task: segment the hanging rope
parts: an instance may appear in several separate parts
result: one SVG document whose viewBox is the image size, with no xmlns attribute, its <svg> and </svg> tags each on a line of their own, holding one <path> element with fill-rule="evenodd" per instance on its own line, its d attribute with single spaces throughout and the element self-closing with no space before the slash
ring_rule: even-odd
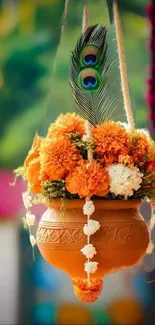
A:
<svg viewBox="0 0 155 325">
<path fill-rule="evenodd" d="M 129 90 L 128 84 L 127 71 L 125 57 L 125 53 L 123 43 L 123 36 L 122 32 L 121 25 L 118 8 L 116 1 L 115 0 L 113 6 L 114 14 L 114 18 L 116 30 L 116 35 L 118 48 L 119 60 L 120 67 L 121 81 L 123 96 L 124 102 L 124 106 L 127 118 L 128 123 L 131 130 L 133 129 L 134 131 L 134 121 L 133 117 L 131 104 Z"/>
<path fill-rule="evenodd" d="M 57 58 L 59 54 L 61 47 L 62 36 L 63 34 L 66 23 L 67 14 L 68 12 L 68 8 L 70 0 L 65 0 L 65 5 L 64 7 L 63 18 L 61 32 L 60 37 L 60 41 L 58 45 L 56 54 L 54 64 L 53 72 L 55 72 L 57 60 Z"/>
</svg>

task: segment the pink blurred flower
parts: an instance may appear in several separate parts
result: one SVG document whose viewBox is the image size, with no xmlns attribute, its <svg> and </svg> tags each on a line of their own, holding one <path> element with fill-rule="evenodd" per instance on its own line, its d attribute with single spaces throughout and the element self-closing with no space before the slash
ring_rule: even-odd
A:
<svg viewBox="0 0 155 325">
<path fill-rule="evenodd" d="M 150 34 L 149 47 L 151 55 L 151 59 L 150 74 L 148 81 L 148 92 L 146 96 L 146 100 L 148 104 L 150 111 L 149 115 L 150 115 L 151 124 L 154 131 L 155 131 L 155 1 L 153 0 L 151 0 L 151 4 L 147 7 L 147 14 L 150 24 Z"/>
<path fill-rule="evenodd" d="M 26 211 L 23 202 L 22 197 L 22 193 L 26 191 L 27 187 L 27 186 L 24 181 L 20 178 L 17 179 L 15 186 L 11 186 L 10 184 L 14 182 L 14 175 L 12 171 L 0 171 L 0 220 L 12 220 L 16 218 L 18 217 L 16 216 L 21 216 L 21 217 L 26 215 Z M 41 205 L 36 205 L 31 208 L 31 212 L 35 214 L 37 220 L 41 220 L 40 219 L 46 208 L 47 207 L 45 207 Z"/>
<path fill-rule="evenodd" d="M 18 179 L 15 186 L 11 186 L 10 184 L 13 183 L 14 179 L 14 174 L 10 171 L 0 171 L 0 219 L 15 219 L 22 209 L 23 204 L 22 199 L 22 192 L 24 191 L 25 187 L 25 186 L 24 182 L 20 179 Z"/>
<path fill-rule="evenodd" d="M 25 186 L 24 182 L 20 179 L 18 179 L 15 186 L 11 186 L 10 184 L 13 183 L 14 179 L 14 174 L 10 171 L 0 171 L 0 219 L 13 219 L 19 214 L 22 209 L 23 204 L 22 199 L 22 192 L 24 191 L 25 187 Z"/>
</svg>

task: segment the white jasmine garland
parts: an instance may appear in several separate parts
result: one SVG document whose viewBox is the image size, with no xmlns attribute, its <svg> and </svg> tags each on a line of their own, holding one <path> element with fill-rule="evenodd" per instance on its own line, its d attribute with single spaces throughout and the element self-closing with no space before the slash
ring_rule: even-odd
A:
<svg viewBox="0 0 155 325">
<path fill-rule="evenodd" d="M 29 192 L 30 191 L 25 191 L 27 192 L 22 193 L 23 202 L 25 207 L 27 211 L 26 216 L 27 217 L 23 218 L 24 226 L 24 228 L 27 228 L 28 225 L 29 229 L 29 239 L 32 247 L 34 247 L 36 244 L 36 240 L 34 236 L 34 235 L 31 234 L 31 228 L 29 227 L 34 226 L 35 220 L 35 215 L 30 213 L 29 208 L 32 207 L 32 198 Z M 33 251 L 33 259 L 34 257 L 34 249 Z"/>
<path fill-rule="evenodd" d="M 33 248 L 36 244 L 36 240 L 34 236 L 32 235 L 30 235 L 29 240 L 30 238 L 30 242 Z"/>
<path fill-rule="evenodd" d="M 84 215 L 86 215 L 91 216 L 95 211 L 95 207 L 93 203 L 93 201 L 89 200 L 87 201 L 86 202 L 83 207 L 83 211 Z"/>
<path fill-rule="evenodd" d="M 100 227 L 100 225 L 98 221 L 90 219 L 90 217 L 95 211 L 95 207 L 92 201 L 87 198 L 86 197 L 86 201 L 83 207 L 83 212 L 87 217 L 87 224 L 84 225 L 83 230 L 84 233 L 87 237 L 87 245 L 84 246 L 81 250 L 82 253 L 86 256 L 87 260 L 87 261 L 84 265 L 84 269 L 87 274 L 88 278 L 88 282 L 89 281 L 91 272 L 92 273 L 95 273 L 97 269 L 98 262 L 91 262 L 90 259 L 92 259 L 97 252 L 93 244 L 90 244 L 90 236 L 94 234 Z"/>
<path fill-rule="evenodd" d="M 27 225 L 26 218 L 23 217 L 22 219 L 24 228 L 27 229 Z"/>
<path fill-rule="evenodd" d="M 28 191 L 23 193 L 22 192 L 22 197 L 25 208 L 28 209 L 29 207 L 33 207 L 32 206 L 31 200 L 32 200 L 31 196 Z"/>
<path fill-rule="evenodd" d="M 110 165 L 107 169 L 110 179 L 110 192 L 114 194 L 116 196 L 120 195 L 125 197 L 126 198 L 133 195 L 134 191 L 138 190 L 140 187 L 141 182 L 142 184 L 142 179 L 143 175 L 137 167 L 129 168 L 120 163 L 118 164 L 114 164 Z"/>
<path fill-rule="evenodd" d="M 148 255 L 152 254 L 154 247 L 154 245 L 151 239 L 150 241 L 147 248 L 146 253 Z"/>
<path fill-rule="evenodd" d="M 91 244 L 87 244 L 89 245 L 85 245 L 81 250 L 81 252 L 85 255 L 87 259 L 92 259 L 95 254 L 97 253 L 95 247 Z"/>
<path fill-rule="evenodd" d="M 154 214 L 151 218 L 150 223 L 150 229 L 152 230 L 155 226 L 155 216 Z"/>
<path fill-rule="evenodd" d="M 84 225 L 83 230 L 84 234 L 87 236 L 93 235 L 94 234 L 100 229 L 100 225 L 98 221 L 90 219 L 89 219 L 87 224 Z"/>
<path fill-rule="evenodd" d="M 26 212 L 26 222 L 28 226 L 33 226 L 35 222 L 35 215 L 30 213 L 29 211 L 27 214 Z"/>
<path fill-rule="evenodd" d="M 84 268 L 86 273 L 91 274 L 91 273 L 95 273 L 97 270 L 98 262 L 91 262 L 87 261 L 85 264 L 85 268 Z"/>
</svg>

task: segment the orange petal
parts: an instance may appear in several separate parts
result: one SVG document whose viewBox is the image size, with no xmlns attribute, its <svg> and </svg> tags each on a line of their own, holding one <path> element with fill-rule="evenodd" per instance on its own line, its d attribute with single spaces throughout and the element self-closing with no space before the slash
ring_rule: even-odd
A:
<svg viewBox="0 0 155 325">
<path fill-rule="evenodd" d="M 88 280 L 78 279 L 74 279 L 72 280 L 74 291 L 75 294 L 79 301 L 85 303 L 94 303 L 99 297 L 102 291 L 103 287 L 103 280 L 100 278 L 96 279 L 93 279 L 88 282 Z"/>
</svg>

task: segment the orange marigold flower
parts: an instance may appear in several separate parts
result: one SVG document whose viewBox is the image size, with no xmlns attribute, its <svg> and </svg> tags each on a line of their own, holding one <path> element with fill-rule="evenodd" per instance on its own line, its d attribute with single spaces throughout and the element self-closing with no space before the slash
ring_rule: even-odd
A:
<svg viewBox="0 0 155 325">
<path fill-rule="evenodd" d="M 132 144 L 130 149 L 129 154 L 132 158 L 134 162 L 134 164 L 139 164 L 140 162 L 142 166 L 143 161 L 148 153 L 149 153 L 149 150 L 150 144 L 148 136 L 145 133 L 141 132 L 137 132 L 135 131 L 132 135 Z"/>
<path fill-rule="evenodd" d="M 103 287 L 103 280 L 100 278 L 96 278 L 98 279 L 90 279 L 90 281 L 79 279 L 73 279 L 72 281 L 74 289 L 74 292 L 79 301 L 87 303 L 92 303 L 96 301 L 100 295 L 102 291 Z"/>
<path fill-rule="evenodd" d="M 28 154 L 26 159 L 25 160 L 24 165 L 25 171 L 26 173 L 27 167 L 28 167 L 30 162 L 34 159 L 39 157 L 39 152 L 42 141 L 42 139 L 37 133 L 34 138 L 32 146 Z"/>
<path fill-rule="evenodd" d="M 101 159 L 101 161 L 105 166 L 109 166 L 110 164 L 118 162 L 118 156 L 122 155 L 126 155 L 128 153 L 130 142 L 130 138 L 125 129 L 126 128 L 123 128 L 119 122 L 110 121 L 97 126 L 97 127 L 93 129 L 93 134 L 94 142 L 96 146 L 95 150 L 99 155 Z"/>
<path fill-rule="evenodd" d="M 107 172 L 97 161 L 93 161 L 93 162 L 90 166 L 88 162 L 89 161 L 85 161 L 81 160 L 78 166 L 67 176 L 66 181 L 66 187 L 68 191 L 72 194 L 78 194 L 80 198 L 85 197 L 90 197 L 94 195 L 101 195 L 97 193 L 102 193 L 102 196 L 104 196 L 108 193 L 109 189 L 109 177 Z"/>
<path fill-rule="evenodd" d="M 133 166 L 134 165 L 133 158 L 131 156 L 127 155 L 120 155 L 118 158 L 118 162 L 124 164 L 124 165 Z"/>
<path fill-rule="evenodd" d="M 40 194 L 41 192 L 41 183 L 39 179 L 40 171 L 40 158 L 38 157 L 29 162 L 29 164 L 27 168 L 26 174 L 26 178 L 28 182 L 29 187 L 31 192 L 36 194 Z"/>
<path fill-rule="evenodd" d="M 46 135 L 50 138 L 54 136 L 64 135 L 72 133 L 76 133 L 82 136 L 84 135 L 85 131 L 85 124 L 83 119 L 74 113 L 73 114 L 69 113 L 65 114 L 60 114 L 55 123 L 51 124 L 50 128 L 49 126 L 48 135 Z"/>
<path fill-rule="evenodd" d="M 149 151 L 149 159 L 147 163 L 147 170 L 149 170 L 151 172 L 155 172 L 155 144 L 154 142 Z"/>
<path fill-rule="evenodd" d="M 58 138 L 46 138 L 44 142 L 42 144 L 40 152 L 41 164 L 41 172 L 40 177 L 41 181 L 44 181 L 45 177 L 47 176 L 50 181 L 55 181 L 62 178 L 66 177 L 66 175 L 76 167 L 79 160 L 82 159 L 80 153 L 68 138 L 64 137 L 65 136 L 61 136 Z"/>
</svg>

